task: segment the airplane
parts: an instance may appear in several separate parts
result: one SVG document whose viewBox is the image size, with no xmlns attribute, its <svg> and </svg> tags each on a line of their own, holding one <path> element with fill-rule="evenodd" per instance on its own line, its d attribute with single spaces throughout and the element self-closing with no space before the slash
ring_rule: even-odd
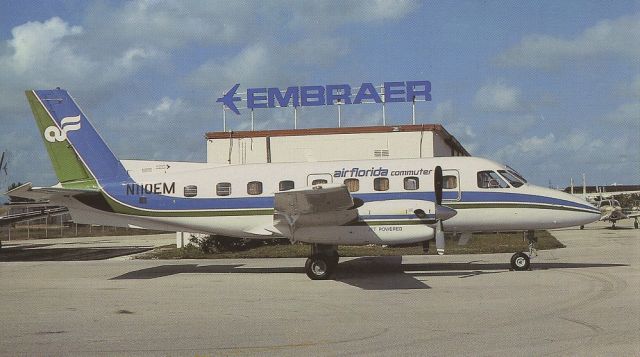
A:
<svg viewBox="0 0 640 357">
<path fill-rule="evenodd" d="M 634 219 L 634 228 L 638 230 L 639 226 L 638 217 L 640 217 L 640 212 L 626 212 L 625 213 L 618 200 L 612 199 L 603 199 L 596 202 L 597 208 L 599 209 L 602 215 L 600 219 L 602 221 L 608 221 L 612 223 L 612 228 L 615 228 L 616 223 L 618 220 L 629 219 Z M 581 229 L 585 228 L 581 225 Z"/>
<path fill-rule="evenodd" d="M 45 200 L 68 208 L 74 222 L 175 231 L 181 231 L 257 239 L 286 238 L 311 245 L 311 252 L 305 264 L 305 273 L 313 280 L 330 279 L 338 267 L 337 245 L 393 245 L 435 241 L 438 254 L 444 254 L 444 232 L 462 233 L 508 231 L 525 231 L 530 253 L 516 252 L 510 260 L 512 270 L 529 270 L 531 257 L 535 256 L 534 229 L 549 229 L 582 225 L 600 219 L 600 211 L 582 199 L 566 193 L 529 184 L 521 175 L 507 166 L 480 157 L 437 157 L 433 158 L 249 164 L 236 165 L 203 163 L 182 171 L 151 172 L 129 171 L 113 153 L 66 90 L 58 88 L 53 90 L 27 90 L 26 94 L 59 182 L 52 187 L 33 187 L 30 182 L 10 191 L 8 195 Z"/>
</svg>

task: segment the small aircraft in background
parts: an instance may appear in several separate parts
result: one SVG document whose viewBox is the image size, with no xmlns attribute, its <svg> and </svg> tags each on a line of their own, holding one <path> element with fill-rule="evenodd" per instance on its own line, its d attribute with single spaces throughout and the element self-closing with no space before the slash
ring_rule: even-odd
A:
<svg viewBox="0 0 640 357">
<path fill-rule="evenodd" d="M 640 217 L 640 212 L 625 212 L 621 206 L 618 200 L 614 199 L 605 199 L 598 201 L 596 201 L 596 205 L 600 211 L 602 216 L 599 221 L 608 221 L 612 223 L 612 228 L 615 228 L 616 223 L 618 220 L 629 219 L 634 219 L 634 228 L 638 230 L 639 226 L 638 217 Z M 581 230 L 582 228 L 585 226 L 581 226 Z"/>
<path fill-rule="evenodd" d="M 575 193 L 573 183 L 573 179 L 571 179 L 570 186 L 564 189 L 564 191 L 578 197 L 581 197 L 592 204 L 600 210 L 601 214 L 600 221 L 608 221 L 612 223 L 612 228 L 615 228 L 617 220 L 630 219 L 634 219 L 634 228 L 639 229 L 638 217 L 640 217 L 640 212 L 636 204 L 633 208 L 626 210 L 622 207 L 619 201 L 615 199 L 616 196 L 625 195 L 635 195 L 640 194 L 637 185 L 588 186 L 586 184 L 585 175 L 583 174 L 582 192 Z M 584 229 L 584 225 L 580 225 L 580 229 Z M 615 189 L 615 191 L 607 191 L 608 188 L 610 190 Z"/>
</svg>

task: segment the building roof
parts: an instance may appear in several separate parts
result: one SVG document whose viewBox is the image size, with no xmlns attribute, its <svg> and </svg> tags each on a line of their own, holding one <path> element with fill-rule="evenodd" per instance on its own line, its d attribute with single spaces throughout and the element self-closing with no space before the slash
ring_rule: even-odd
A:
<svg viewBox="0 0 640 357">
<path fill-rule="evenodd" d="M 323 128 L 291 129 L 277 130 L 241 131 L 215 132 L 207 132 L 205 135 L 206 139 L 250 138 L 263 137 L 303 136 L 308 135 L 324 135 L 347 134 L 374 133 L 397 132 L 411 132 L 430 131 L 438 135 L 453 149 L 465 156 L 471 156 L 469 152 L 461 145 L 455 137 L 445 130 L 443 126 L 439 124 L 420 124 L 418 125 L 373 126 L 357 127 Z"/>
</svg>

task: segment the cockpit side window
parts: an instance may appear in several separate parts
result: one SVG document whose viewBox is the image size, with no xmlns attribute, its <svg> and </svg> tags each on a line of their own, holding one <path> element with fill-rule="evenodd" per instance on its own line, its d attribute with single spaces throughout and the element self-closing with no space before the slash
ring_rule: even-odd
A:
<svg viewBox="0 0 640 357">
<path fill-rule="evenodd" d="M 498 170 L 498 173 L 508 181 L 510 185 L 516 188 L 522 186 L 524 183 L 517 177 L 510 172 L 505 170 Z"/>
<path fill-rule="evenodd" d="M 488 170 L 486 171 L 479 171 L 477 174 L 477 184 L 479 188 L 508 188 L 509 186 L 497 173 L 493 171 Z"/>
</svg>

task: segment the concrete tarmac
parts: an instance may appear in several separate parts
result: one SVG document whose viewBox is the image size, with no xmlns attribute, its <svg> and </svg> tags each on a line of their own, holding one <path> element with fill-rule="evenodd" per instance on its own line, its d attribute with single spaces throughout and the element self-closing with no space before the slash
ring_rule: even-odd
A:
<svg viewBox="0 0 640 357">
<path fill-rule="evenodd" d="M 567 248 L 541 252 L 532 262 L 533 271 L 513 272 L 508 269 L 510 254 L 363 258 L 342 259 L 335 281 L 310 281 L 303 272 L 304 259 L 260 259 L 153 261 L 112 259 L 95 261 L 0 262 L 0 355 L 148 355 L 175 356 L 262 355 L 292 356 L 309 355 L 582 355 L 640 355 L 640 230 L 634 230 L 631 222 L 618 222 L 619 229 L 612 230 L 602 223 L 587 226 L 585 230 L 565 229 L 553 233 Z"/>
</svg>

